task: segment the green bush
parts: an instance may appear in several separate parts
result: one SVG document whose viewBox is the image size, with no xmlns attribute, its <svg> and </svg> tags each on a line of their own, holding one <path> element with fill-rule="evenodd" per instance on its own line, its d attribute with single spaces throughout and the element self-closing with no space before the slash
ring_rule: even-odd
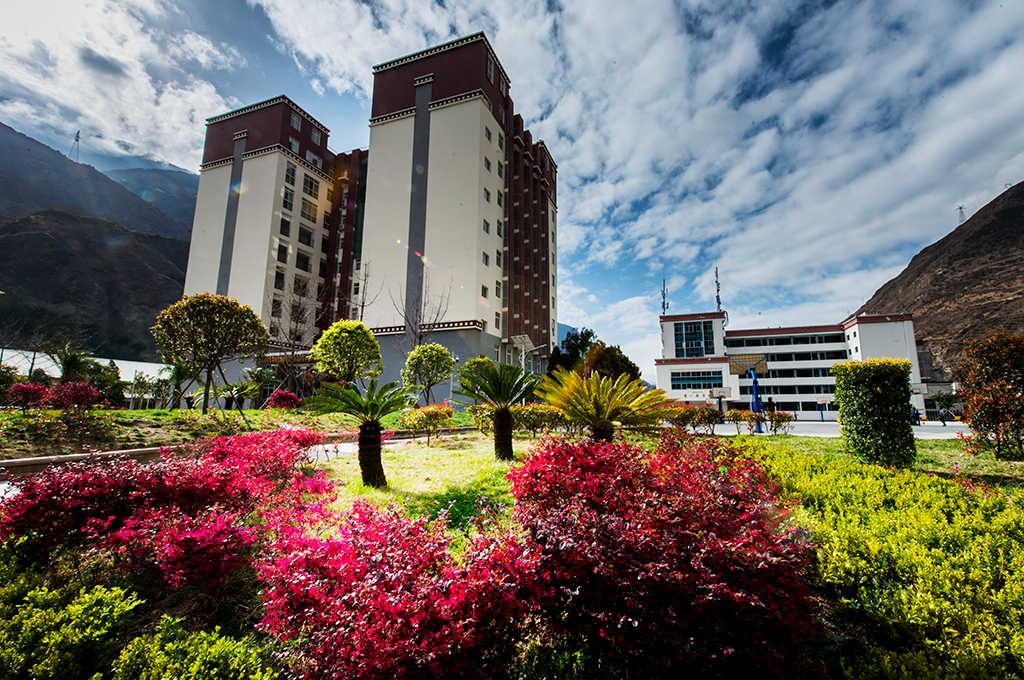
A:
<svg viewBox="0 0 1024 680">
<path fill-rule="evenodd" d="M 114 664 L 113 680 L 162 680 L 172 678 L 179 680 L 271 680 L 279 675 L 266 661 L 262 648 L 245 639 L 237 640 L 220 635 L 219 629 L 190 633 L 181 626 L 181 620 L 164 615 L 154 635 L 134 638 L 124 649 Z"/>
<path fill-rule="evenodd" d="M 833 676 L 863 678 L 940 678 L 944 680 L 1021 677 L 1024 673 L 1024 633 L 1020 624 L 1024 615 L 1024 492 L 997 493 L 975 487 L 965 480 L 954 481 L 819 455 L 811 456 L 784 451 L 771 453 L 768 465 L 787 492 L 802 500 L 802 513 L 817 543 L 818 589 L 829 602 L 830 618 L 837 631 L 832 656 Z"/>
<path fill-rule="evenodd" d="M 909 468 L 915 463 L 916 449 L 913 435 L 910 384 L 911 364 L 909 360 L 874 359 L 833 364 L 836 388 L 835 399 L 839 406 L 839 418 L 844 449 L 850 454 L 864 461 L 899 468 Z"/>
<path fill-rule="evenodd" d="M 19 591 L 31 577 L 19 579 L 12 589 L 4 588 L 0 626 L 0 676 L 11 680 L 52 678 L 62 680 L 88 679 L 108 667 L 118 648 L 117 634 L 130 613 L 141 601 L 121 589 L 98 586 L 79 594 L 64 607 L 61 592 L 41 586 L 19 595 Z"/>
</svg>

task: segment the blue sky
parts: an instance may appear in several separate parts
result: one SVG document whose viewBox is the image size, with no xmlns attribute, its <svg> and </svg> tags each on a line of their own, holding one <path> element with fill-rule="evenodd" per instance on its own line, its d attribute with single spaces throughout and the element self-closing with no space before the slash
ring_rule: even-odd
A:
<svg viewBox="0 0 1024 680">
<path fill-rule="evenodd" d="M 545 139 L 559 167 L 559 321 L 594 328 L 600 338 L 622 347 L 651 380 L 659 352 L 660 283 L 667 278 L 672 313 L 714 309 L 714 268 L 718 267 L 731 328 L 839 322 L 905 266 L 916 252 L 956 228 L 959 204 L 969 215 L 1024 177 L 1024 5 L 1018 1 L 892 0 L 734 2 L 727 0 L 563 0 L 120 0 L 48 0 L 7 9 L 0 30 L 0 121 L 66 152 L 77 129 L 82 129 L 82 160 L 101 167 L 139 165 L 139 156 L 197 171 L 207 116 L 286 93 L 331 129 L 331 148 L 340 151 L 367 145 L 373 64 L 484 29 L 512 81 L 511 93 L 533 136 Z"/>
</svg>

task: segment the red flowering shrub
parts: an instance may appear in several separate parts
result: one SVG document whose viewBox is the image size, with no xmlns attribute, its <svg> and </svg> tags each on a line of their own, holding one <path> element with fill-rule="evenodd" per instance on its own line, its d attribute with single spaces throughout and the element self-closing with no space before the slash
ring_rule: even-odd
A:
<svg viewBox="0 0 1024 680">
<path fill-rule="evenodd" d="M 272 394 L 267 404 L 273 408 L 293 409 L 299 407 L 301 403 L 300 398 L 295 394 L 288 391 L 279 389 Z"/>
<path fill-rule="evenodd" d="M 762 467 L 721 441 L 669 433 L 652 454 L 632 445 L 551 440 L 510 475 L 520 518 L 539 554 L 537 603 L 552 631 L 582 636 L 599 656 L 631 670 L 631 677 L 793 677 L 802 669 L 802 646 L 814 633 L 803 572 L 808 563 L 809 547 L 779 526 L 780 515 L 768 477 Z"/>
<path fill-rule="evenodd" d="M 48 393 L 48 387 L 39 383 L 20 383 L 11 386 L 8 390 L 8 395 L 14 400 L 15 404 L 22 408 L 23 412 L 27 409 L 39 407 L 46 398 Z"/>
<path fill-rule="evenodd" d="M 32 560 L 44 560 L 57 550 L 87 544 L 107 550 L 122 569 L 134 572 L 157 566 L 171 585 L 215 586 L 248 559 L 247 552 L 255 534 L 244 526 L 242 517 L 262 506 L 278 524 L 306 509 L 322 510 L 324 501 L 307 501 L 307 494 L 327 493 L 332 488 L 321 475 L 309 480 L 296 470 L 306 448 L 322 440 L 321 435 L 305 431 L 280 431 L 219 438 L 195 449 L 196 457 L 170 457 L 146 467 L 125 458 L 108 463 L 94 460 L 48 469 L 41 474 L 12 480 L 16 492 L 0 502 L 0 540 L 25 537 L 17 549 Z"/>
<path fill-rule="evenodd" d="M 68 382 L 58 384 L 49 389 L 48 399 L 54 407 L 64 410 L 86 410 L 100 398 L 101 393 L 84 382 Z"/>
<path fill-rule="evenodd" d="M 274 557 L 259 565 L 266 611 L 260 626 L 282 640 L 302 642 L 304 677 L 405 678 L 491 677 L 509 664 L 518 627 L 526 606 L 520 595 L 519 573 L 529 573 L 522 544 L 510 535 L 481 539 L 472 545 L 459 566 L 448 552 L 443 517 L 433 522 L 407 519 L 393 509 L 381 511 L 359 500 L 330 539 L 293 535 L 277 544 Z"/>
</svg>

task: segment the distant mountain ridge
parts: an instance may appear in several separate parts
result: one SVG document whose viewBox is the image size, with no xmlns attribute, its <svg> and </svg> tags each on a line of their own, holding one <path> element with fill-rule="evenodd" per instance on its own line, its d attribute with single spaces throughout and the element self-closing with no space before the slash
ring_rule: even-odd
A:
<svg viewBox="0 0 1024 680">
<path fill-rule="evenodd" d="M 1003 192 L 944 238 L 922 250 L 898 276 L 881 286 L 857 312 L 885 314 L 907 312 L 913 313 L 916 338 L 933 353 L 936 367 L 944 371 L 946 378 L 951 378 L 965 342 L 974 338 L 984 338 L 997 331 L 1024 332 L 1024 183 L 1019 183 Z"/>
<path fill-rule="evenodd" d="M 200 176 L 188 172 L 162 169 L 133 168 L 120 170 L 107 170 L 104 174 L 119 183 L 141 199 L 146 201 L 176 221 L 191 227 L 193 223 Z"/>
<path fill-rule="evenodd" d="M 114 221 L 130 231 L 152 234 L 186 241 L 190 238 L 191 224 L 176 220 L 134 194 L 127 188 L 91 167 L 73 162 L 62 154 L 0 123 L 0 223 L 9 222 L 41 210 L 57 210 L 73 215 L 81 215 Z"/>
</svg>

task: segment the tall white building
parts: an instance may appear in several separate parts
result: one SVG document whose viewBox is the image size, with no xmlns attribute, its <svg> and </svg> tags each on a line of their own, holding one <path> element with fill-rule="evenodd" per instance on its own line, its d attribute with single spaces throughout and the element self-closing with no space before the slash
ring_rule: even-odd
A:
<svg viewBox="0 0 1024 680">
<path fill-rule="evenodd" d="M 836 383 L 830 369 L 835 362 L 881 358 L 906 359 L 912 363 L 911 381 L 916 391 L 923 392 L 912 315 L 863 315 L 849 318 L 840 324 L 734 330 L 725 330 L 725 312 L 711 312 L 702 314 L 667 315 L 661 317 L 663 356 L 655 361 L 657 386 L 679 401 L 694 403 L 721 403 L 723 408 L 751 409 L 754 397 L 753 370 L 756 375 L 761 403 L 798 414 L 802 419 L 819 418 L 835 419 L 837 408 L 833 401 Z M 924 412 L 924 397 L 916 392 L 912 397 L 913 406 Z"/>
<path fill-rule="evenodd" d="M 375 331 L 384 354 L 385 379 L 397 379 L 406 353 L 419 341 L 442 343 L 463 361 L 479 355 L 543 370 L 557 340 L 556 287 L 556 166 L 543 142 L 535 142 L 514 109 L 508 77 L 483 33 L 479 33 L 375 66 L 369 151 L 336 154 L 327 148 L 328 130 L 284 95 L 209 119 L 185 289 L 186 295 L 207 291 L 234 296 L 258 311 L 279 345 L 307 347 L 337 318 L 359 318 Z"/>
</svg>

